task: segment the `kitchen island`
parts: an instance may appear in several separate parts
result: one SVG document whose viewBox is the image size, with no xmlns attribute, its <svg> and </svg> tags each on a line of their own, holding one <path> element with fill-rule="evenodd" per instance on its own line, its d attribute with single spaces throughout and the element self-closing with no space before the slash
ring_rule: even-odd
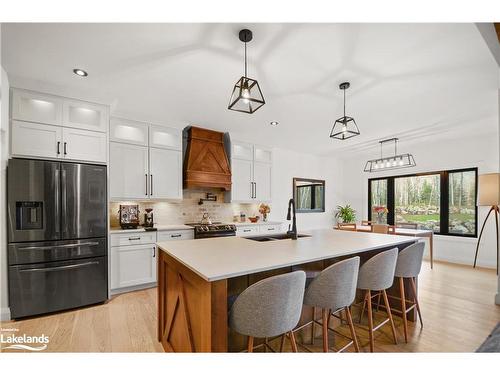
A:
<svg viewBox="0 0 500 375">
<path fill-rule="evenodd" d="M 158 339 L 167 352 L 217 352 L 240 351 L 244 346 L 244 337 L 228 329 L 228 297 L 235 296 L 251 284 L 265 278 L 299 269 L 307 271 L 319 271 L 340 260 L 353 256 L 360 256 L 362 263 L 380 251 L 396 247 L 403 249 L 417 240 L 403 236 L 321 229 L 307 232 L 309 236 L 293 241 L 289 239 L 264 242 L 257 242 L 250 239 L 234 237 L 217 238 L 158 243 L 159 252 L 158 265 Z"/>
</svg>

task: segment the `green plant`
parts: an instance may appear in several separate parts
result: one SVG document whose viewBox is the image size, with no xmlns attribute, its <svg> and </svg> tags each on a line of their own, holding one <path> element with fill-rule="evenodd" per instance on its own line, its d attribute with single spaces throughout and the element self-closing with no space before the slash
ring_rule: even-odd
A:
<svg viewBox="0 0 500 375">
<path fill-rule="evenodd" d="M 350 205 L 342 206 L 338 205 L 337 207 L 337 211 L 335 215 L 336 219 L 341 219 L 343 223 L 351 223 L 355 222 L 356 218 L 356 212 Z"/>
</svg>

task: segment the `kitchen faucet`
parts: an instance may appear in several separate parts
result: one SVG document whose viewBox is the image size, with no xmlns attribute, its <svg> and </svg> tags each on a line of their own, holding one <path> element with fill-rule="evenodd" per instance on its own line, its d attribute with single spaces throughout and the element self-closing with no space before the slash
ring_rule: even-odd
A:
<svg viewBox="0 0 500 375">
<path fill-rule="evenodd" d="M 289 200 L 288 207 L 287 219 L 288 221 L 292 219 L 291 211 L 292 205 L 293 207 L 293 218 L 291 231 L 290 228 L 290 223 L 289 226 L 289 230 L 287 231 L 287 235 L 289 235 L 292 240 L 297 240 L 298 235 L 297 237 L 296 217 L 296 209 L 294 200 L 293 198 Z"/>
</svg>

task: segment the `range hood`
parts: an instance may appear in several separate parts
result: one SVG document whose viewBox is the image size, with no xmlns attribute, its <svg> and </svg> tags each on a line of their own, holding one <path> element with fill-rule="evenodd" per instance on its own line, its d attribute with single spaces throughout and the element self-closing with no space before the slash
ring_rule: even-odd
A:
<svg viewBox="0 0 500 375">
<path fill-rule="evenodd" d="M 225 147 L 224 141 L 225 137 L 224 133 L 192 126 L 185 129 L 186 141 L 183 174 L 184 188 L 218 188 L 229 191 L 231 188 L 231 170 Z"/>
</svg>

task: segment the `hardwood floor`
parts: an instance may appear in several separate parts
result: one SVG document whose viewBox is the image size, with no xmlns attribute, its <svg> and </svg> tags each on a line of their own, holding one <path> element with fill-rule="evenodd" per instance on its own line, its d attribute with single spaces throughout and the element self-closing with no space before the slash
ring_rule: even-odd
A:
<svg viewBox="0 0 500 375">
<path fill-rule="evenodd" d="M 421 331 L 419 324 L 409 322 L 409 342 L 405 345 L 401 318 L 396 318 L 399 344 L 394 346 L 389 325 L 385 326 L 375 334 L 375 351 L 382 352 L 472 352 L 477 348 L 500 320 L 500 306 L 494 305 L 494 296 L 496 292 L 497 278 L 493 270 L 473 269 L 469 266 L 464 266 L 435 262 L 434 270 L 430 270 L 429 264 L 425 261 L 419 281 L 419 297 L 422 309 L 424 327 Z M 163 352 L 162 348 L 156 339 L 156 288 L 116 295 L 111 300 L 104 304 L 31 319 L 12 322 L 1 322 L 1 329 L 14 328 L 19 330 L 15 335 L 48 335 L 50 340 L 47 351 L 54 352 Z M 368 351 L 368 332 L 358 327 L 357 334 L 363 351 Z M 307 345 L 308 349 L 314 351 L 322 351 L 322 341 L 319 337 L 314 346 Z M 347 325 L 339 328 L 344 334 L 349 335 Z M 339 340 L 335 346 L 342 346 L 343 342 Z M 357 320 L 357 311 L 354 311 L 354 319 Z M 381 309 L 380 318 L 385 317 Z M 330 344 L 334 344 L 331 337 Z"/>
</svg>

